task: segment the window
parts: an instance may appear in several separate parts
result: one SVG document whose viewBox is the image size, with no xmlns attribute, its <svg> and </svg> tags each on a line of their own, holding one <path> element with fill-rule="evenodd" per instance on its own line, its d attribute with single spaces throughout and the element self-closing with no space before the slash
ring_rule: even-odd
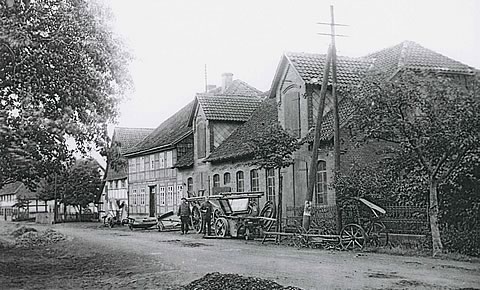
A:
<svg viewBox="0 0 480 290">
<path fill-rule="evenodd" d="M 326 162 L 321 160 L 317 163 L 316 188 L 315 192 L 316 198 L 315 197 L 316 204 L 327 204 L 327 187 L 328 189 L 327 179 Z"/>
<path fill-rule="evenodd" d="M 177 185 L 176 190 L 177 190 L 176 193 L 177 193 L 176 198 L 176 204 L 179 204 L 181 199 L 183 196 L 183 186 L 181 185 Z"/>
<path fill-rule="evenodd" d="M 164 152 L 160 152 L 162 153 L 159 153 L 159 168 L 165 168 L 165 156 Z"/>
<path fill-rule="evenodd" d="M 141 162 L 140 158 L 136 158 L 136 172 L 140 172 L 141 170 L 140 166 Z"/>
<path fill-rule="evenodd" d="M 115 189 L 119 189 L 120 188 L 119 185 L 119 180 L 116 180 L 115 183 Z"/>
<path fill-rule="evenodd" d="M 229 172 L 225 172 L 227 173 L 224 173 L 224 185 L 226 185 L 230 183 L 231 181 L 230 173 Z"/>
<path fill-rule="evenodd" d="M 140 196 L 141 202 L 141 204 L 144 205 L 145 203 L 145 189 L 143 188 L 142 187 Z"/>
<path fill-rule="evenodd" d="M 213 174 L 213 187 L 220 187 L 220 179 L 219 174 L 215 174 L 214 176 Z"/>
<path fill-rule="evenodd" d="M 137 193 L 136 189 L 133 189 L 132 199 L 133 205 L 137 205 Z"/>
<path fill-rule="evenodd" d="M 173 166 L 173 156 L 172 151 L 167 151 L 166 156 L 166 167 L 169 168 Z"/>
<path fill-rule="evenodd" d="M 206 128 L 205 124 L 203 120 L 199 120 L 197 124 L 197 150 L 198 158 L 204 158 L 206 155 Z"/>
<path fill-rule="evenodd" d="M 122 179 L 121 182 L 121 186 L 122 188 L 126 188 L 126 179 Z"/>
<path fill-rule="evenodd" d="M 258 170 L 256 169 L 254 169 L 250 171 L 250 179 L 251 191 L 258 191 L 260 190 L 259 181 L 259 177 Z"/>
<path fill-rule="evenodd" d="M 271 168 L 266 170 L 267 180 L 267 195 L 266 197 L 267 201 L 275 201 L 275 172 L 273 168 Z"/>
<path fill-rule="evenodd" d="M 161 187 L 159 187 L 160 200 L 160 204 L 163 205 L 165 205 L 166 200 L 165 191 L 165 187 L 163 186 Z"/>
<path fill-rule="evenodd" d="M 284 98 L 285 102 L 284 109 L 285 107 L 285 129 L 295 137 L 299 138 L 301 136 L 300 131 L 301 126 L 300 119 L 300 93 L 296 91 L 292 91 L 285 94 Z"/>
<path fill-rule="evenodd" d="M 174 187 L 172 186 L 168 186 L 167 189 L 167 205 L 173 205 L 173 191 Z"/>
<path fill-rule="evenodd" d="M 150 160 L 149 156 L 145 156 L 144 159 L 144 169 L 145 171 L 149 171 L 150 169 Z"/>
<path fill-rule="evenodd" d="M 244 190 L 244 172 L 242 171 L 238 171 L 236 174 L 236 182 L 237 192 L 243 192 Z"/>
<path fill-rule="evenodd" d="M 193 178 L 191 177 L 190 176 L 187 180 L 187 192 L 188 196 L 192 195 L 193 193 Z"/>
</svg>

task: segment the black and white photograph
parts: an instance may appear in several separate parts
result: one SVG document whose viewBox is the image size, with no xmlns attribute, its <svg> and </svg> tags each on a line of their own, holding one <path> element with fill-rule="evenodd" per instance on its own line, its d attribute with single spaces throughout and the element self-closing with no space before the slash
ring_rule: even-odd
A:
<svg viewBox="0 0 480 290">
<path fill-rule="evenodd" d="M 0 0 L 0 289 L 142 289 L 197 290 L 420 289 L 468 290 L 480 288 L 480 0 L 175 0 Z"/>
</svg>

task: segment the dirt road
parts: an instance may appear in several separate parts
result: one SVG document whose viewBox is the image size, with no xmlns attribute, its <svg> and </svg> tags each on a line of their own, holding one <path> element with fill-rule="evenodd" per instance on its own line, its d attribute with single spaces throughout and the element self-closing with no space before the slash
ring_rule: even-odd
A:
<svg viewBox="0 0 480 290">
<path fill-rule="evenodd" d="M 82 261 L 90 266 L 82 270 L 93 279 L 97 279 L 94 287 L 109 288 L 153 288 L 164 289 L 178 287 L 211 272 L 234 273 L 274 280 L 280 284 L 296 286 L 305 289 L 402 289 L 410 288 L 421 289 L 447 289 L 480 288 L 480 264 L 416 257 L 393 256 L 380 254 L 331 251 L 306 249 L 261 244 L 254 241 L 201 239 L 196 233 L 183 236 L 176 232 L 137 231 L 131 232 L 124 228 L 118 229 L 98 228 L 98 224 L 60 224 L 52 227 L 72 238 L 63 244 L 68 251 L 68 258 L 88 253 L 89 259 Z M 67 288 L 75 288 L 75 283 L 91 287 L 88 282 L 71 274 L 75 281 Z M 0 275 L 0 281 L 7 278 Z M 58 284 L 47 284 L 53 287 Z M 69 277 L 55 277 L 65 279 Z"/>
</svg>

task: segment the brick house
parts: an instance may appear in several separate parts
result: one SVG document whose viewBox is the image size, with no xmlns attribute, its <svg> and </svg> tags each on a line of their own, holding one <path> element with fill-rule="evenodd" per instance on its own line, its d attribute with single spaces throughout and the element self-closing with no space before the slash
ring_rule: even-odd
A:
<svg viewBox="0 0 480 290">
<path fill-rule="evenodd" d="M 210 162 L 209 157 L 240 127 L 249 120 L 252 114 L 262 103 L 263 93 L 240 80 L 232 80 L 232 74 L 227 73 L 222 75 L 223 79 L 222 86 L 203 94 L 197 94 L 188 125 L 193 129 L 194 149 L 189 154 L 178 160 L 176 166 L 181 174 L 179 182 L 183 182 L 187 188 L 188 196 L 211 195 L 215 189 L 222 188 L 226 190 L 241 192 L 250 190 L 246 181 L 249 171 L 241 164 L 217 165 Z"/>
<path fill-rule="evenodd" d="M 220 143 L 212 142 L 212 137 L 206 136 L 207 147 L 204 153 L 202 146 L 199 151 L 198 145 L 205 139 L 198 135 L 199 129 L 195 133 L 195 152 L 190 156 L 180 159 L 176 166 L 182 171 L 181 177 L 191 192 L 205 191 L 207 195 L 217 186 L 228 186 L 234 191 L 260 190 L 266 193 L 262 202 L 269 200 L 278 201 L 278 173 L 271 170 L 259 170 L 250 166 L 251 152 L 246 144 L 257 136 L 264 126 L 278 121 L 292 135 L 306 142 L 294 154 L 294 165 L 280 171 L 283 181 L 283 212 L 288 213 L 287 207 L 297 213 L 303 210 L 308 179 L 308 166 L 311 160 L 314 126 L 316 119 L 322 76 L 326 55 L 303 53 L 287 53 L 282 56 L 272 83 L 268 99 L 261 104 L 247 121 L 238 126 L 232 134 Z M 360 58 L 338 56 L 337 69 L 340 123 L 341 129 L 341 170 L 345 171 L 355 162 L 371 162 L 378 159 L 384 144 L 370 142 L 358 147 L 351 143 L 352 132 L 349 123 L 354 109 L 347 99 L 343 99 L 341 90 L 349 86 L 360 84 L 361 80 L 372 70 L 380 70 L 385 79 L 391 79 L 403 69 L 423 70 L 446 73 L 461 82 L 466 82 L 474 73 L 474 69 L 459 62 L 427 49 L 411 41 L 406 41 L 397 45 Z M 321 145 L 319 149 L 317 178 L 313 200 L 313 204 L 318 207 L 327 207 L 336 205 L 335 190 L 329 186 L 333 180 L 333 125 L 332 100 L 329 86 L 327 93 L 324 119 L 321 135 Z M 192 123 L 194 129 L 203 119 L 202 111 L 210 107 L 199 102 L 199 109 L 196 110 Z"/>
<path fill-rule="evenodd" d="M 105 179 L 106 183 L 102 194 L 101 201 L 102 206 L 99 210 L 100 214 L 101 214 L 110 210 L 118 210 L 119 205 L 123 203 L 128 206 L 128 195 L 127 193 L 128 189 L 127 166 L 112 167 L 112 161 L 107 159 L 107 170 Z M 124 155 L 127 151 L 131 149 L 151 133 L 154 131 L 150 128 L 135 128 L 115 127 L 111 142 L 111 147 L 115 149 L 119 154 L 118 158 L 122 159 L 123 162 L 128 162 Z"/>
</svg>

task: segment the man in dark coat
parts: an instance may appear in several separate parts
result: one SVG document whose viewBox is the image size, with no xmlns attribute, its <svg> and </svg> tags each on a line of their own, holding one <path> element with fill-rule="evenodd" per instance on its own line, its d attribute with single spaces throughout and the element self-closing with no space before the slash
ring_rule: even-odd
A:
<svg viewBox="0 0 480 290">
<path fill-rule="evenodd" d="M 202 214 L 202 225 L 203 233 L 204 237 L 206 234 L 206 232 L 208 228 L 208 236 L 212 235 L 211 234 L 211 223 L 213 210 L 213 206 L 208 197 L 207 197 L 205 202 L 201 205 L 200 209 Z"/>
<path fill-rule="evenodd" d="M 182 198 L 182 202 L 179 207 L 177 215 L 180 217 L 181 221 L 181 227 L 182 235 L 188 233 L 189 227 L 190 217 L 191 213 L 189 203 L 188 205 L 187 200 L 186 198 Z"/>
</svg>

